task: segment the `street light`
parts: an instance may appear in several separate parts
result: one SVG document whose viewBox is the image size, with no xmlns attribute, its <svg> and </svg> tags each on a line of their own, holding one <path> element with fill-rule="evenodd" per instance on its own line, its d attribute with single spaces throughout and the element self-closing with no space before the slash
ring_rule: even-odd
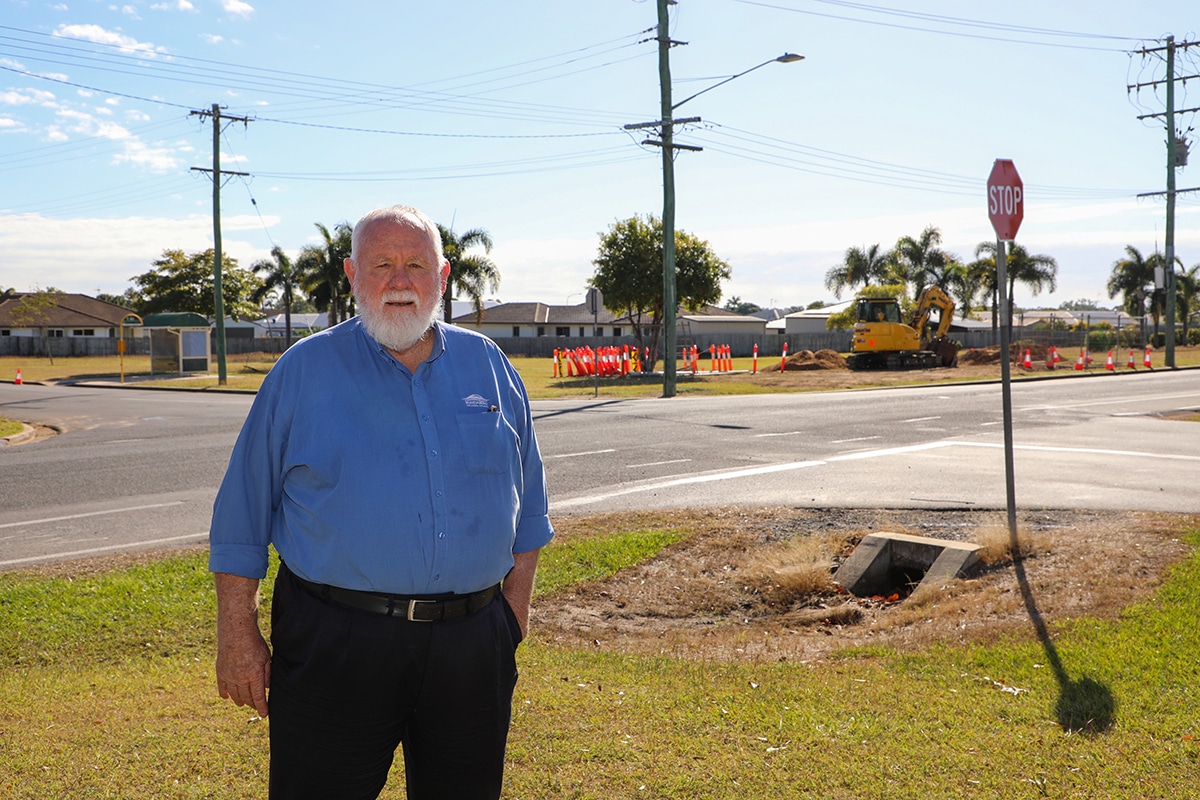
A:
<svg viewBox="0 0 1200 800">
<path fill-rule="evenodd" d="M 724 79 L 676 103 L 672 104 L 669 58 L 669 49 L 675 43 L 669 38 L 667 9 L 672 0 L 658 0 L 658 24 L 656 38 L 659 44 L 659 58 L 661 109 L 662 118 L 658 122 L 626 125 L 627 130 L 656 127 L 660 128 L 660 142 L 648 141 L 643 143 L 658 145 L 662 148 L 663 182 L 664 186 L 663 235 L 663 351 L 664 365 L 663 397 L 673 397 L 676 393 L 676 334 L 675 215 L 675 200 L 673 158 L 673 149 L 698 151 L 703 148 L 673 144 L 673 125 L 678 123 L 700 122 L 700 117 L 673 120 L 673 111 L 685 103 L 706 92 L 771 63 L 790 63 L 804 59 L 801 55 L 786 53 Z"/>
</svg>

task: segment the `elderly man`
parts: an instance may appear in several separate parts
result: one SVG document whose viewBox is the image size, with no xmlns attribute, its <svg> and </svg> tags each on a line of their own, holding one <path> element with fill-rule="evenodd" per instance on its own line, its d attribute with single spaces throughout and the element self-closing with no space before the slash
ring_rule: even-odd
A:
<svg viewBox="0 0 1200 800">
<path fill-rule="evenodd" d="M 524 385 L 502 352 L 486 337 L 437 322 L 449 272 L 437 226 L 417 209 L 399 206 L 371 211 L 354 228 L 351 257 L 344 264 L 361 315 L 300 342 L 284 354 L 264 382 L 243 427 L 214 506 L 210 558 L 218 599 L 217 675 L 219 694 L 270 718 L 270 798 L 376 798 L 384 785 L 397 747 L 402 745 L 409 798 L 498 798 L 516 674 L 515 651 L 527 629 L 529 603 L 539 550 L 552 536 L 543 469 Z M 281 560 L 272 603 L 271 649 L 257 626 L 258 585 L 268 569 L 268 545 L 274 545 Z"/>
</svg>

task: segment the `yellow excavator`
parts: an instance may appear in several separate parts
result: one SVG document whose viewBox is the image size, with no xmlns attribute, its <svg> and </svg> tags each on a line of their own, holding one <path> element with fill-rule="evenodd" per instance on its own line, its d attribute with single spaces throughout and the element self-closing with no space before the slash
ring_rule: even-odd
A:
<svg viewBox="0 0 1200 800">
<path fill-rule="evenodd" d="M 856 306 L 857 315 L 851 353 L 847 358 L 847 365 L 853 370 L 894 369 L 918 369 L 956 366 L 958 346 L 946 337 L 956 308 L 953 300 L 935 284 L 924 288 L 918 298 L 913 314 L 907 324 L 902 320 L 899 302 L 894 298 L 860 298 Z M 926 340 L 925 333 L 934 308 L 939 310 L 938 325 L 932 337 Z"/>
</svg>

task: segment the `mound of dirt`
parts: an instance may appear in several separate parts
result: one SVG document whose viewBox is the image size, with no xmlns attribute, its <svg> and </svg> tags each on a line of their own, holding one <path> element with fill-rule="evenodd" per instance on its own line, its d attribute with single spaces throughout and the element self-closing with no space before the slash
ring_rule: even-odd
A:
<svg viewBox="0 0 1200 800">
<path fill-rule="evenodd" d="M 802 350 L 788 356 L 786 360 L 786 370 L 848 370 L 844 357 L 834 350 L 823 349 L 815 352 L 808 350 Z M 764 367 L 763 372 L 781 371 L 779 362 L 773 362 Z"/>
<path fill-rule="evenodd" d="M 1048 351 L 1047 345 L 1027 342 L 1018 342 L 1010 345 L 1010 355 L 1011 363 L 1018 366 L 1023 364 L 1027 350 L 1033 367 L 1045 368 Z M 963 365 L 982 365 L 999 364 L 1001 360 L 1001 348 L 997 346 L 991 346 L 984 348 L 974 348 L 958 351 L 958 364 Z M 1059 352 L 1060 364 L 1069 358 L 1066 354 Z"/>
</svg>

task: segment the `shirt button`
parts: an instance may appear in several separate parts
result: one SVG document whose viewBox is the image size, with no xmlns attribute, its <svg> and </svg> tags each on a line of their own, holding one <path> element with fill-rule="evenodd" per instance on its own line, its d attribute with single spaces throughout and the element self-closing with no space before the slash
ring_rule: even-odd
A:
<svg viewBox="0 0 1200 800">
<path fill-rule="evenodd" d="M 423 421 L 428 422 L 430 418 L 429 414 L 424 414 L 422 417 Z"/>
<path fill-rule="evenodd" d="M 438 451 L 436 450 L 431 450 L 429 454 L 433 457 L 437 457 L 438 455 Z"/>
<path fill-rule="evenodd" d="M 444 539 L 445 537 L 445 533 L 443 532 L 439 532 L 438 534 L 438 538 L 440 539 Z"/>
<path fill-rule="evenodd" d="M 440 574 L 436 574 L 433 576 L 433 580 L 436 581 L 440 581 Z"/>
<path fill-rule="evenodd" d="M 435 492 L 435 496 L 439 498 L 443 496 L 443 492 L 440 490 L 436 490 Z"/>
</svg>

